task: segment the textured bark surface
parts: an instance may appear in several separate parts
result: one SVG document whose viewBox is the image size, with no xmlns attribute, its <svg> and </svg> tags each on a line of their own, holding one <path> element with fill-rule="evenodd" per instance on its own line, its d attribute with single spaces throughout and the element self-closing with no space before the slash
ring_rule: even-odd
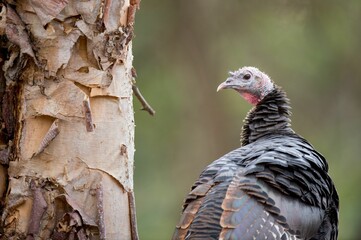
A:
<svg viewBox="0 0 361 240">
<path fill-rule="evenodd" d="M 133 183 L 134 127 L 132 99 L 132 51 L 131 42 L 133 35 L 134 12 L 140 6 L 138 1 L 91 0 L 87 1 L 68 0 L 56 1 L 28 0 L 14 2 L 9 0 L 1 2 L 0 21 L 1 67 L 0 82 L 1 115 L 0 168 L 1 220 L 0 233 L 1 239 L 137 239 L 132 199 Z"/>
</svg>

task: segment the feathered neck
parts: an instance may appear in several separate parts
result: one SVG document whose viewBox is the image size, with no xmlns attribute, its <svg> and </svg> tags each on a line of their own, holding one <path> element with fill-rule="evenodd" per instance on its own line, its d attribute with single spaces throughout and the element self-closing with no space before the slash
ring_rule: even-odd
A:
<svg viewBox="0 0 361 240">
<path fill-rule="evenodd" d="M 290 111 L 289 100 L 286 96 L 286 94 L 279 86 L 275 86 L 273 90 L 262 99 L 247 115 L 244 121 L 244 125 L 242 129 L 241 136 L 241 145 L 243 146 L 255 141 L 259 138 L 266 135 L 274 133 L 279 133 L 283 134 L 290 133 L 294 133 L 291 128 L 290 119 L 291 112 Z"/>
</svg>

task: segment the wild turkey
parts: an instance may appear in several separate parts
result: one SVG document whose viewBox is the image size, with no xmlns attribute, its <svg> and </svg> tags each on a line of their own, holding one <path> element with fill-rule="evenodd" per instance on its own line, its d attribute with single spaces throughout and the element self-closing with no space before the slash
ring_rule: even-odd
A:
<svg viewBox="0 0 361 240">
<path fill-rule="evenodd" d="M 246 100 L 256 106 L 247 114 L 241 135 L 241 147 L 225 155 L 207 166 L 193 186 L 184 203 L 182 215 L 172 239 L 240 239 L 244 240 L 253 239 L 337 239 L 338 233 L 338 212 L 339 200 L 335 187 L 328 173 L 328 165 L 324 157 L 313 148 L 311 144 L 292 130 L 290 124 L 290 111 L 289 102 L 284 91 L 280 87 L 276 86 L 266 74 L 253 67 L 244 67 L 234 72 L 230 72 L 230 77 L 218 87 L 217 91 L 224 89 L 233 89 L 240 93 Z"/>
</svg>

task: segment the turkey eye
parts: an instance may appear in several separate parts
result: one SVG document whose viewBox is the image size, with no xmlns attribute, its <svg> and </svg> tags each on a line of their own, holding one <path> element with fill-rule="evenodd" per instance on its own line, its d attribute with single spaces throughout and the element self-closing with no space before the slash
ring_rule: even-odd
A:
<svg viewBox="0 0 361 240">
<path fill-rule="evenodd" d="M 248 80 L 252 77 L 251 76 L 250 74 L 245 74 L 243 77 L 243 79 Z"/>
</svg>

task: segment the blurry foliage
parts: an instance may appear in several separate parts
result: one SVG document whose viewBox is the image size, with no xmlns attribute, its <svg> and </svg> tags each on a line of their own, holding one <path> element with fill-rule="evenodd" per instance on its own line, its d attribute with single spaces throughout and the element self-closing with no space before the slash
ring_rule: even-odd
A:
<svg viewBox="0 0 361 240">
<path fill-rule="evenodd" d="M 245 65 L 253 65 L 268 73 L 275 82 L 286 90 L 293 106 L 293 128 L 301 135 L 305 137 L 328 159 L 330 171 L 340 195 L 340 240 L 355 239 L 361 235 L 361 203 L 360 173 L 361 139 L 360 127 L 361 119 L 361 27 L 361 4 L 360 0 L 342 1 L 299 0 L 295 1 L 280 0 L 274 1 L 219 1 L 215 0 L 173 1 L 160 0 L 156 1 L 142 1 L 141 8 L 136 17 L 136 37 L 134 41 L 134 64 L 138 73 L 137 84 L 157 112 L 155 117 L 150 117 L 147 113 L 138 111 L 139 103 L 135 100 L 136 116 L 136 126 L 135 187 L 140 238 L 144 240 L 155 240 L 170 239 L 179 216 L 183 199 L 191 186 L 205 166 L 222 155 L 239 146 L 239 135 L 243 118 L 251 107 L 233 91 L 216 92 L 216 87 L 227 77 L 227 72 Z"/>
</svg>

